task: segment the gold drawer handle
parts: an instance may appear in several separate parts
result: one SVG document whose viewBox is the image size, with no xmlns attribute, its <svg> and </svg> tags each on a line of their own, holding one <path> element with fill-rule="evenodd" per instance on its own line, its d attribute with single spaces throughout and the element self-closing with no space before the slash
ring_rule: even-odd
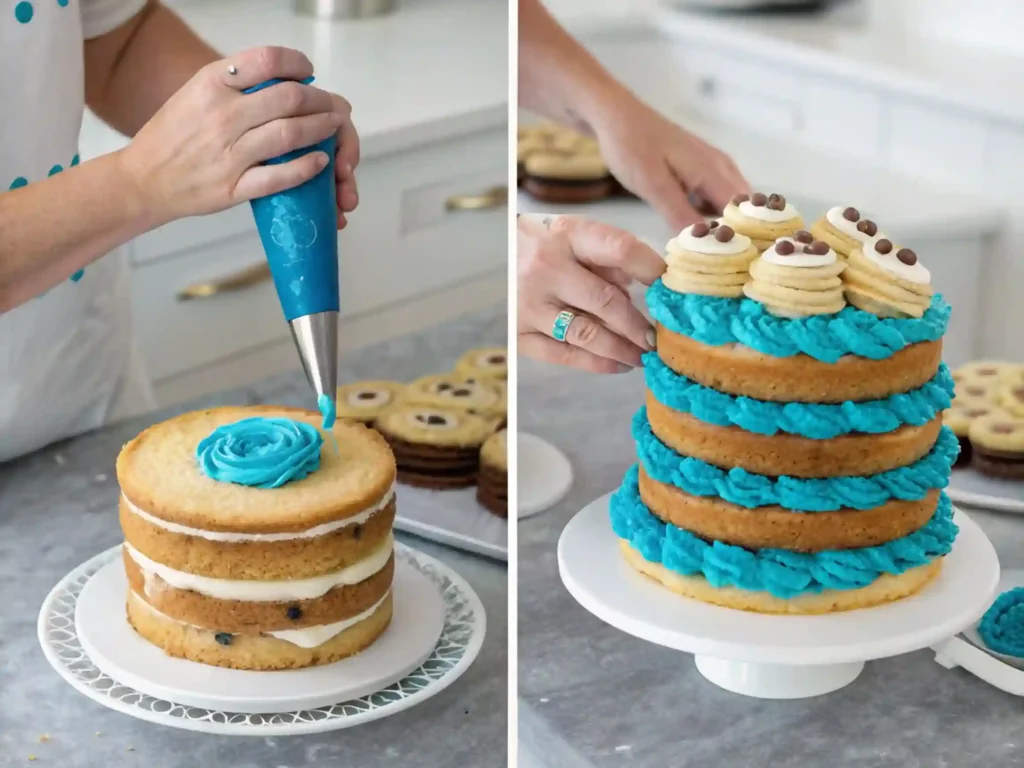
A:
<svg viewBox="0 0 1024 768">
<path fill-rule="evenodd" d="M 487 210 L 505 206 L 508 201 L 508 189 L 506 185 L 500 185 L 492 188 L 481 194 L 469 195 L 457 195 L 448 198 L 444 204 L 447 211 Z"/>
<path fill-rule="evenodd" d="M 178 291 L 177 296 L 178 301 L 187 301 L 208 298 L 223 294 L 238 291 L 253 286 L 270 279 L 271 275 L 268 263 L 264 261 L 258 264 L 245 268 L 233 274 L 214 280 L 192 284 Z"/>
</svg>

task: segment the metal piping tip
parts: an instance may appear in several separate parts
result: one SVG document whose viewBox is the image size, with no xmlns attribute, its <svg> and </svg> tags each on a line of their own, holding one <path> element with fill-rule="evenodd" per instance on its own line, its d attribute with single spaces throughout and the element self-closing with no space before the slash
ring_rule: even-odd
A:
<svg viewBox="0 0 1024 768">
<path fill-rule="evenodd" d="M 338 344 L 338 312 L 328 311 L 299 317 L 289 322 L 294 341 L 308 381 L 318 396 L 326 395 L 333 404 L 336 400 Z"/>
</svg>

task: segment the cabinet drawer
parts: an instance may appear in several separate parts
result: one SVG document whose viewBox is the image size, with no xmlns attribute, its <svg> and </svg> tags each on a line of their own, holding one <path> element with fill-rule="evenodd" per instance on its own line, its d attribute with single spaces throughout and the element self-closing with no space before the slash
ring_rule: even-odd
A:
<svg viewBox="0 0 1024 768">
<path fill-rule="evenodd" d="M 834 79 L 822 79 L 810 78 L 804 86 L 804 99 L 807 106 L 802 115 L 802 134 L 806 141 L 814 146 L 873 161 L 877 160 L 881 149 L 881 124 L 883 113 L 882 99 L 877 92 L 838 82 Z"/>
<path fill-rule="evenodd" d="M 891 103 L 889 110 L 888 164 L 894 170 L 967 189 L 984 191 L 985 167 L 985 150 L 988 128 L 983 120 L 969 113 L 954 113 L 928 104 L 907 101 Z"/>
</svg>

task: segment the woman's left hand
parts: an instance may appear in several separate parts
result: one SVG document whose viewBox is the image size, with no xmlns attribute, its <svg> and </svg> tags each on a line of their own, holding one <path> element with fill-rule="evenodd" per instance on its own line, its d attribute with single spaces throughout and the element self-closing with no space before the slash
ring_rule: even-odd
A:
<svg viewBox="0 0 1024 768">
<path fill-rule="evenodd" d="M 337 146 L 335 162 L 335 172 L 337 188 L 338 228 L 343 229 L 347 224 L 347 215 L 356 209 L 358 202 L 358 195 L 355 170 L 360 160 L 360 145 L 359 138 L 351 118 L 352 106 L 347 100 L 336 94 L 332 94 L 335 105 L 335 112 L 342 118 L 337 133 Z"/>
</svg>

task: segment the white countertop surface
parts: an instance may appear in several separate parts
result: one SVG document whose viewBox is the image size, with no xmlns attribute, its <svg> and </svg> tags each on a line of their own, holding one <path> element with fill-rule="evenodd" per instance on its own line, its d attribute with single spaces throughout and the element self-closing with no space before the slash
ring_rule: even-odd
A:
<svg viewBox="0 0 1024 768">
<path fill-rule="evenodd" d="M 320 21 L 294 15 L 289 0 L 182 0 L 171 5 L 207 42 L 226 54 L 261 45 L 283 45 L 303 51 L 314 62 L 318 86 L 344 95 L 353 105 L 353 118 L 361 137 L 363 158 L 408 148 L 442 138 L 506 124 L 508 95 L 508 3 L 504 0 L 406 0 L 395 13 L 381 18 L 350 21 Z M 81 154 L 87 158 L 122 148 L 128 141 L 87 112 L 81 134 Z"/>
<path fill-rule="evenodd" d="M 802 63 L 823 75 L 850 77 L 1013 121 L 1024 121 L 1024 58 L 951 40 L 925 36 L 894 19 L 884 20 L 863 10 L 857 3 L 842 5 L 826 13 L 802 15 L 752 15 L 701 13 L 674 8 L 668 0 L 547 0 L 553 14 L 573 32 L 580 35 L 613 33 L 646 25 L 670 37 L 699 38 L 703 44 L 750 48 L 784 57 L 787 62 Z"/>
</svg>

